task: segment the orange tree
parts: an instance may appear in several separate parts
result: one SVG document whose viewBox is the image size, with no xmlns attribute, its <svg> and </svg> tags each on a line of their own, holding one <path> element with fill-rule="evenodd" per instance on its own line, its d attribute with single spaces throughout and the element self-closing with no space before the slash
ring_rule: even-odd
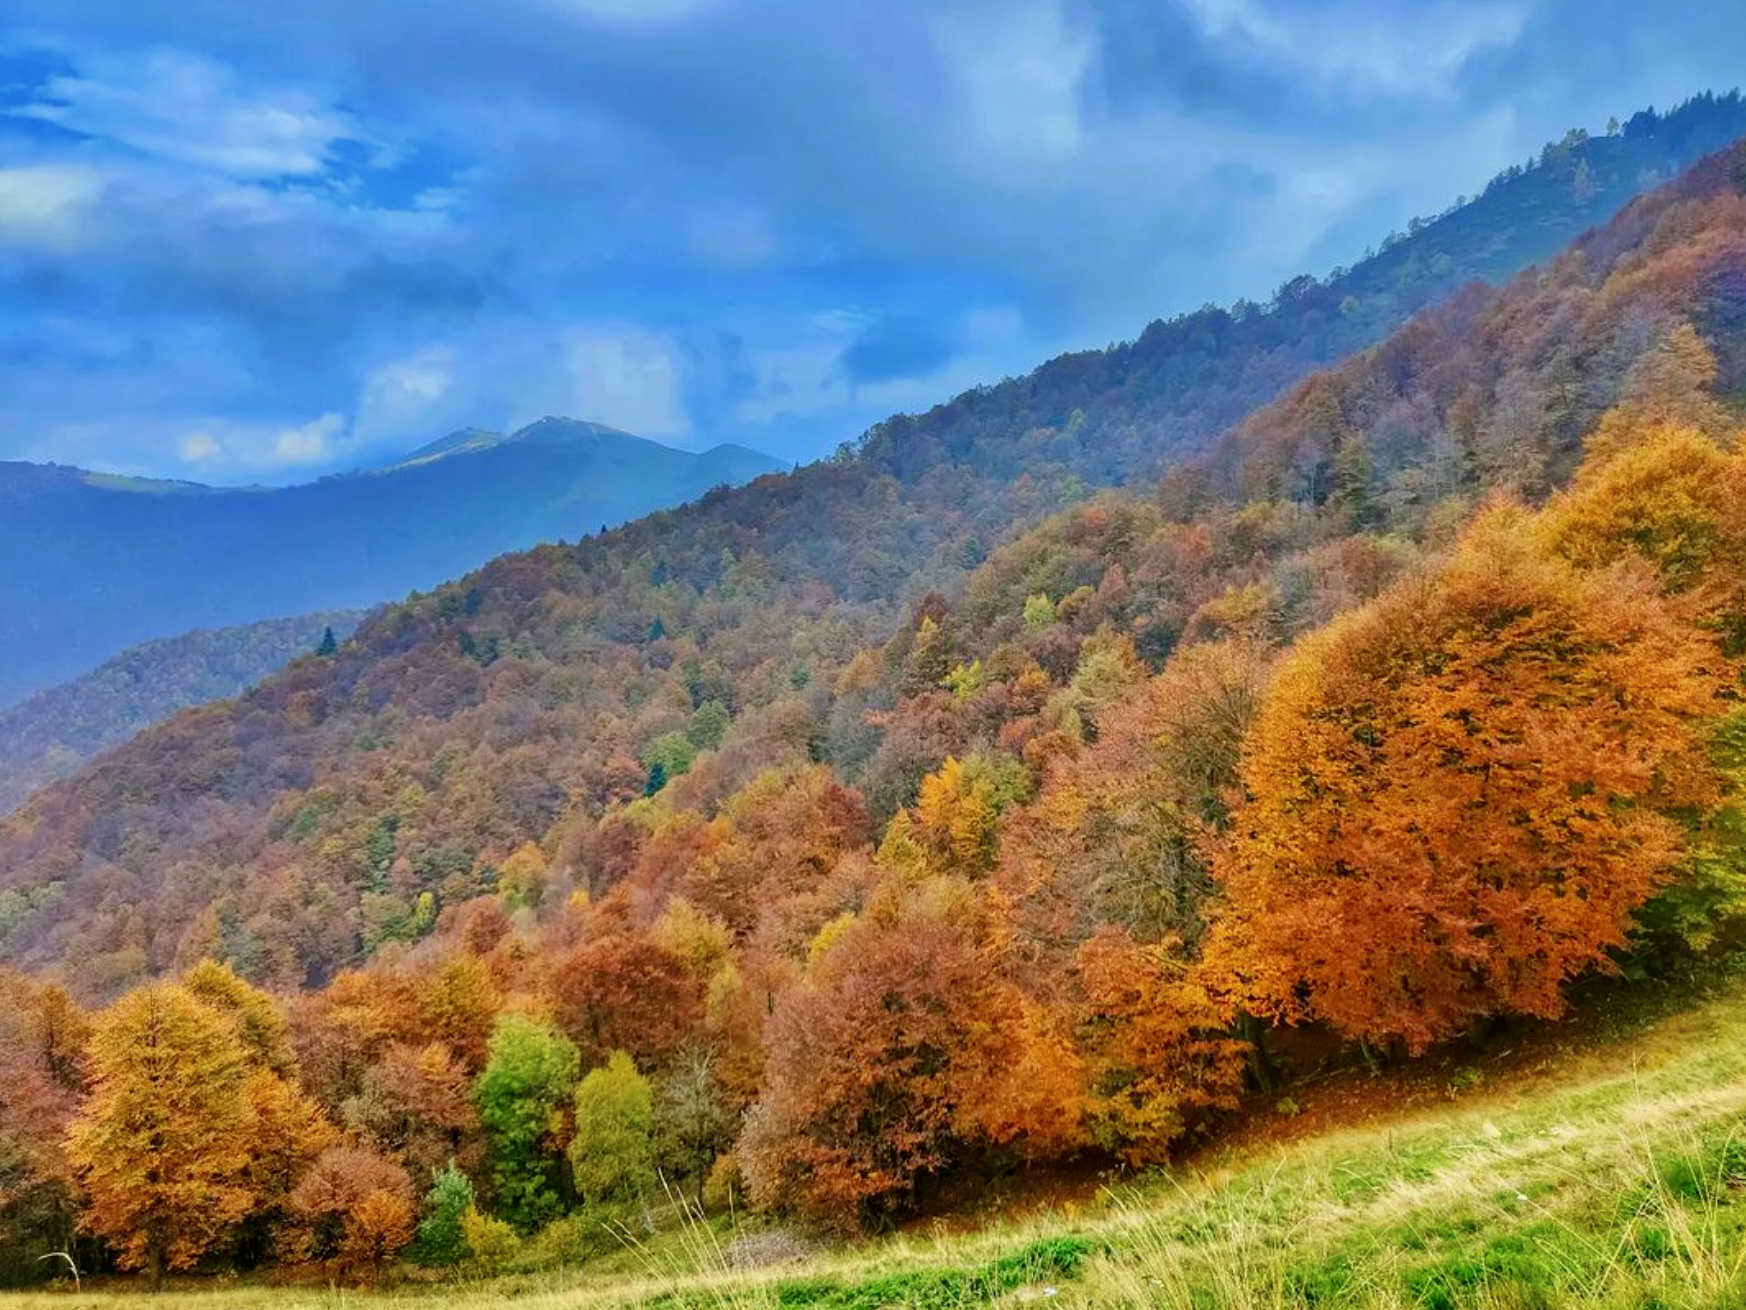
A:
<svg viewBox="0 0 1746 1310">
<path fill-rule="evenodd" d="M 1049 1014 L 1005 977 L 1007 929 L 999 905 L 961 881 L 941 878 L 910 890 L 888 883 L 859 917 L 827 929 L 804 982 L 785 993 L 769 1023 L 768 1077 L 737 1149 L 753 1198 L 760 1206 L 799 1213 L 846 1230 L 880 1226 L 910 1205 L 927 1177 L 976 1153 L 997 1150 L 1033 1160 L 1077 1145 L 1083 1111 L 1082 1075 L 1070 1043 Z"/>
<path fill-rule="evenodd" d="M 1563 984 L 1625 946 L 1635 912 L 1675 875 L 1684 856 L 1684 828 L 1672 815 L 1708 804 L 1715 786 L 1703 746 L 1705 719 L 1714 713 L 1716 647 L 1665 602 L 1656 579 L 1635 560 L 1587 573 L 1542 550 L 1523 511 L 1500 507 L 1481 516 L 1447 564 L 1413 579 L 1298 645 L 1282 667 L 1249 740 L 1241 771 L 1247 797 L 1215 864 L 1227 903 L 1211 951 L 1236 1000 L 1287 1018 L 1316 1018 L 1362 1040 L 1400 1040 L 1415 1051 L 1486 1014 L 1559 1014 Z"/>
</svg>

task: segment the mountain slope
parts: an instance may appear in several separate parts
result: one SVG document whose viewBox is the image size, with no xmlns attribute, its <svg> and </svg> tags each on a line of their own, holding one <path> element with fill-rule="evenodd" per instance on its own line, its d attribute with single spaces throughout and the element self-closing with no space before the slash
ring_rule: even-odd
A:
<svg viewBox="0 0 1746 1310">
<path fill-rule="evenodd" d="M 671 801 L 708 814 L 770 766 L 810 758 L 864 789 L 876 819 L 913 798 L 916 780 L 948 755 L 997 746 L 1042 763 L 1096 680 L 1078 667 L 1112 659 L 1102 627 L 1126 633 L 1155 665 L 1188 630 L 1246 621 L 1247 590 L 1284 565 L 1300 626 L 1382 585 L 1401 549 L 1350 535 L 1355 511 L 1308 487 L 1299 500 L 1220 508 L 1208 472 L 1158 505 L 1091 506 L 986 559 L 985 539 L 1076 497 L 1058 484 L 1103 452 L 1084 431 L 1141 433 L 1163 405 L 1196 424 L 1223 405 L 1222 379 L 1262 375 L 1265 352 L 1242 344 L 1252 317 L 1275 334 L 1303 308 L 1295 296 L 1269 314 L 1230 318 L 1232 352 L 1198 389 L 1164 386 L 1181 358 L 1120 347 L 1124 381 L 1059 430 L 1001 426 L 987 409 L 1061 390 L 1039 375 L 968 396 L 932 416 L 882 425 L 857 453 L 651 517 L 582 544 L 519 554 L 373 618 L 334 660 L 300 664 L 238 700 L 181 715 L 36 798 L 0 829 L 0 888 L 7 955 L 36 966 L 77 959 L 79 984 L 100 993 L 210 951 L 286 986 L 315 981 L 412 930 L 414 902 L 451 905 L 493 890 L 501 863 L 526 840 L 544 841 L 559 878 L 604 888 L 634 868 L 644 836 L 611 808 L 680 773 L 695 753 L 721 743 Z M 1560 360 L 1579 350 L 1592 366 L 1567 418 L 1577 430 L 1621 393 L 1632 365 L 1657 343 L 1657 324 L 1703 322 L 1735 377 L 1739 285 L 1737 152 L 1642 201 L 1546 270 L 1440 309 L 1454 335 L 1503 319 L 1540 327 L 1497 358 L 1517 380 L 1474 399 L 1484 423 L 1508 428 L 1512 404 L 1559 390 Z M 1557 433 L 1533 430 L 1522 439 L 1532 455 Z M 962 597 L 955 605 L 936 596 L 909 606 L 930 585 Z M 1045 731 L 1042 701 L 1063 723 Z"/>
<path fill-rule="evenodd" d="M 68 774 L 99 753 L 185 707 L 234 696 L 300 656 L 314 651 L 328 630 L 344 641 L 365 615 L 359 610 L 334 610 L 157 640 L 126 650 L 85 675 L 37 693 L 0 713 L 0 815 L 11 811 L 34 790 Z"/>
<path fill-rule="evenodd" d="M 695 498 L 715 485 L 745 481 L 778 466 L 763 456 L 734 446 L 693 455 L 594 424 L 548 419 L 505 438 L 462 433 L 391 467 L 280 489 L 221 490 L 185 483 L 113 478 L 60 467 L 0 463 L 0 500 L 9 530 L 0 548 L 0 584 L 14 600 L 0 626 L 0 704 L 86 669 L 129 645 L 193 629 L 252 622 L 285 614 L 373 604 L 452 577 L 496 555 L 547 540 L 577 538 L 602 526 Z"/>
</svg>

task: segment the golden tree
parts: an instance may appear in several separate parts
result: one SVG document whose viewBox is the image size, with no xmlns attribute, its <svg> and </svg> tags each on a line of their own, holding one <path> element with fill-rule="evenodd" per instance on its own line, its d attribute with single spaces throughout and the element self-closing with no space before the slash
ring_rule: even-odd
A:
<svg viewBox="0 0 1746 1310">
<path fill-rule="evenodd" d="M 125 1267 L 146 1269 L 158 1284 L 166 1270 L 187 1268 L 231 1232 L 255 1202 L 246 1180 L 256 1123 L 249 1099 L 243 1094 L 250 1061 L 234 1026 L 178 984 L 160 983 L 130 993 L 97 1018 L 89 1051 L 92 1093 L 69 1132 L 69 1151 L 91 1200 L 83 1224 L 115 1246 Z"/>
</svg>

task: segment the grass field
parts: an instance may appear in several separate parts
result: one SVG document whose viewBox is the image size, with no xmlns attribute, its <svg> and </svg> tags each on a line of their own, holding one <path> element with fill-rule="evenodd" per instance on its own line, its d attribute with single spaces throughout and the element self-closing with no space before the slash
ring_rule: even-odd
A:
<svg viewBox="0 0 1746 1310">
<path fill-rule="evenodd" d="M 719 1226 L 685 1225 L 577 1269 L 375 1291 L 219 1284 L 149 1297 L 135 1290 L 45 1291 L 0 1299 L 17 1310 L 104 1310 L 146 1302 L 166 1310 L 323 1310 L 403 1304 L 475 1310 L 509 1304 L 540 1310 L 647 1305 L 686 1310 L 822 1307 L 832 1310 L 927 1309 L 1035 1304 L 1096 1310 L 1133 1306 L 1220 1310 L 1327 1307 L 1517 1310 L 1725 1310 L 1746 1305 L 1746 979 L 1720 971 L 1673 1014 L 1592 1025 L 1585 1047 L 1488 1074 L 1464 1070 L 1433 1103 L 1392 1110 L 1386 1079 L 1357 1126 L 1297 1132 L 1288 1118 L 1171 1174 L 966 1234 L 906 1235 L 747 1273 L 730 1268 Z"/>
</svg>

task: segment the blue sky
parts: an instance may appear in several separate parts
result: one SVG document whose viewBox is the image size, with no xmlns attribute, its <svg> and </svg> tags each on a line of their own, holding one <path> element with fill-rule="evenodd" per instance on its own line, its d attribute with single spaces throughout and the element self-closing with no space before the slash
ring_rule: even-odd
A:
<svg viewBox="0 0 1746 1310">
<path fill-rule="evenodd" d="M 502 430 L 551 412 L 608 422 L 684 447 L 734 439 L 795 460 L 824 454 L 889 412 L 918 409 L 1067 349 L 1133 336 L 1150 318 L 1269 291 L 1297 271 L 1323 272 L 1564 132 L 1746 80 L 1746 4 L 1533 0 L 1454 4 L 1425 0 L 930 0 L 296 0 L 9 0 L 0 39 L 0 455 L 219 482 L 303 480 L 473 425 Z"/>
</svg>

